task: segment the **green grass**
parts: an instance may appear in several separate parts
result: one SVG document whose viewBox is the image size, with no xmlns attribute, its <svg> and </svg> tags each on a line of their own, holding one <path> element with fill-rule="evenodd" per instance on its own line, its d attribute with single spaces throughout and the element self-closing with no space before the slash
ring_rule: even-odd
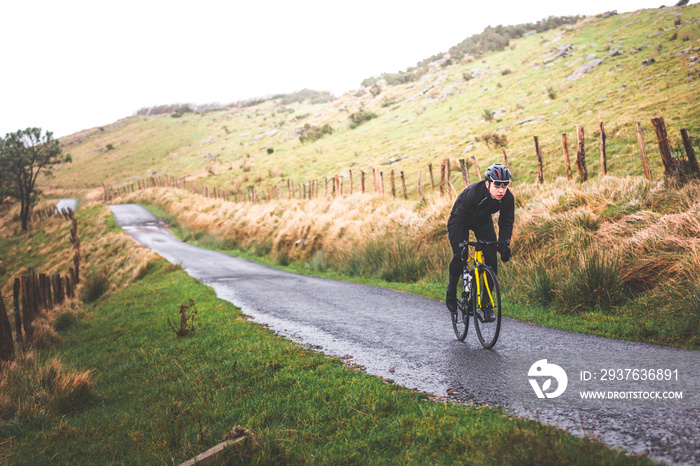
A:
<svg viewBox="0 0 700 466">
<path fill-rule="evenodd" d="M 552 427 L 508 416 L 501 409 L 429 402 L 426 395 L 344 367 L 340 361 L 306 349 L 274 335 L 272 331 L 243 318 L 240 311 L 178 268 L 158 259 L 157 265 L 127 289 L 100 298 L 92 308 L 93 317 L 61 332 L 62 341 L 54 350 L 42 352 L 42 357 L 59 356 L 65 365 L 94 371 L 93 391 L 98 399 L 63 417 L 44 415 L 13 420 L 0 428 L 0 459 L 7 464 L 90 463 L 162 464 L 178 463 L 213 446 L 237 424 L 250 429 L 260 442 L 258 447 L 248 440 L 233 451 L 231 463 L 405 464 L 410 463 L 551 464 L 572 463 L 645 464 L 647 459 L 630 458 L 590 439 L 575 437 Z M 194 333 L 187 337 L 176 337 L 165 320 L 177 314 L 178 306 L 192 298 L 198 309 Z"/>
</svg>

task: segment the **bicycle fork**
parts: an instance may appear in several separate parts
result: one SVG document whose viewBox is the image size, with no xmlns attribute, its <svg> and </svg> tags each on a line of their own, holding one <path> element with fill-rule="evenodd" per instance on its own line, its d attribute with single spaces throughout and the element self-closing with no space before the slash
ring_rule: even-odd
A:
<svg viewBox="0 0 700 466">
<path fill-rule="evenodd" d="M 481 271 L 481 278 L 480 275 L 480 271 L 478 267 L 475 268 L 476 286 L 476 290 L 477 308 L 480 309 L 482 308 L 482 283 L 484 283 L 489 301 L 492 307 L 495 307 L 493 296 L 491 290 L 489 285 L 488 287 L 488 276 L 486 271 Z M 477 264 L 483 262 L 483 257 L 481 251 L 478 251 L 474 254 L 478 255 L 476 259 Z"/>
</svg>

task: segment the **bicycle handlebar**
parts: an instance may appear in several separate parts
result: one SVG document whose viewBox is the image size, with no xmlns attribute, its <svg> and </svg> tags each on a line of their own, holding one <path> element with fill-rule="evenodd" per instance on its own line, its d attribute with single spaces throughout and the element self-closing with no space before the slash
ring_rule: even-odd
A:
<svg viewBox="0 0 700 466">
<path fill-rule="evenodd" d="M 484 245 L 509 245 L 511 241 L 484 241 L 478 240 L 480 241 L 464 241 L 459 244 L 460 248 L 464 249 L 469 246 L 474 246 L 477 250 L 481 249 Z"/>
</svg>

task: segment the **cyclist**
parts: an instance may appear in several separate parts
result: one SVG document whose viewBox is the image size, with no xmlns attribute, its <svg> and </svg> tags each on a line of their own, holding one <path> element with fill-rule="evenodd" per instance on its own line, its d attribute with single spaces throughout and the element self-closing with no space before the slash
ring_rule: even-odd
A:
<svg viewBox="0 0 700 466">
<path fill-rule="evenodd" d="M 499 220 L 499 241 L 509 243 L 512 233 L 514 221 L 514 197 L 508 188 L 512 179 L 511 171 L 505 166 L 497 163 L 488 167 L 485 173 L 485 179 L 470 185 L 458 196 L 452 209 L 447 225 L 448 236 L 454 256 L 449 266 L 449 278 L 446 295 L 446 305 L 451 312 L 457 312 L 457 284 L 463 269 L 463 263 L 459 246 L 461 242 L 468 240 L 470 230 L 474 232 L 477 240 L 486 241 L 497 241 L 496 234 L 491 215 L 500 211 Z M 497 250 L 500 254 L 503 263 L 511 259 L 511 253 L 509 245 L 486 246 L 483 251 L 485 263 L 497 273 Z M 489 309 L 487 319 L 495 317 L 493 312 Z"/>
</svg>

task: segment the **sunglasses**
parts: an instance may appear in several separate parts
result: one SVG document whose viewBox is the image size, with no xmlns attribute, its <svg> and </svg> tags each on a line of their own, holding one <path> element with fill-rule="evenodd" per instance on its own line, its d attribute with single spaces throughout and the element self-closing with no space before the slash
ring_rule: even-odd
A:
<svg viewBox="0 0 700 466">
<path fill-rule="evenodd" d="M 495 187 L 500 188 L 506 188 L 510 185 L 510 181 L 492 181 Z"/>
</svg>

